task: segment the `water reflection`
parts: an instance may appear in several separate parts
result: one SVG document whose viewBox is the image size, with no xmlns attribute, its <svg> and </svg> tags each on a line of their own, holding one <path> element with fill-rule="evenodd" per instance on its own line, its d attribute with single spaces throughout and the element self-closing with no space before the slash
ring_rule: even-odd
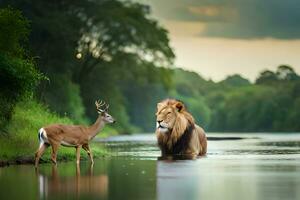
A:
<svg viewBox="0 0 300 200">
<path fill-rule="evenodd" d="M 108 189 L 109 181 L 107 174 L 97 175 L 93 175 L 93 165 L 90 165 L 87 171 L 82 173 L 81 175 L 80 166 L 76 164 L 76 173 L 72 176 L 60 176 L 59 171 L 56 165 L 52 165 L 51 174 L 47 174 L 46 170 L 44 171 L 37 169 L 36 174 L 38 178 L 38 182 L 39 194 L 40 199 L 59 198 L 63 198 L 64 196 L 69 197 L 76 197 L 77 199 L 85 195 L 93 196 L 97 197 L 101 199 L 106 199 L 108 193 Z"/>
<path fill-rule="evenodd" d="M 188 155 L 168 155 L 164 156 L 161 156 L 157 158 L 157 160 L 168 161 L 173 162 L 171 161 L 184 160 L 194 160 L 206 157 L 206 156 L 189 155 Z"/>
<path fill-rule="evenodd" d="M 155 199 L 156 195 L 156 161 L 152 160 L 145 160 L 115 157 L 113 158 L 96 159 L 95 161 L 94 167 L 89 165 L 88 162 L 81 162 L 81 169 L 72 163 L 60 163 L 58 167 L 48 164 L 40 166 L 40 170 L 36 172 L 35 178 L 38 184 L 36 188 L 40 199 L 109 199 L 116 200 L 120 199 L 124 200 L 141 199 Z"/>
<path fill-rule="evenodd" d="M 198 178 L 193 178 L 194 171 L 188 163 L 192 162 L 194 161 L 178 161 L 168 159 L 170 160 L 161 160 L 157 162 L 157 199 L 160 200 L 188 199 L 197 199 L 197 194 L 199 182 Z"/>
<path fill-rule="evenodd" d="M 270 142 L 263 142 L 259 143 L 259 145 L 264 146 L 269 146 L 284 147 L 300 147 L 300 141 L 272 141 Z"/>
<path fill-rule="evenodd" d="M 233 158 L 226 160 L 207 156 L 207 158 L 194 160 L 159 160 L 157 163 L 157 199 L 162 200 L 187 199 L 191 200 L 206 199 L 241 199 L 245 200 L 258 199 L 271 200 L 278 199 L 300 199 L 300 164 L 298 159 L 292 159 L 283 161 L 277 158 L 251 159 L 247 159 L 247 157 Z"/>
</svg>

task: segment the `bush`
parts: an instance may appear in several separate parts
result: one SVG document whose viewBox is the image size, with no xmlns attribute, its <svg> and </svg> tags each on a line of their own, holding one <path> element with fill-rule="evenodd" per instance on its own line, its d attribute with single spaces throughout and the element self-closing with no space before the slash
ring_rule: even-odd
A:
<svg viewBox="0 0 300 200">
<path fill-rule="evenodd" d="M 11 117 L 13 109 L 15 105 L 18 101 L 27 97 L 31 96 L 37 85 L 39 81 L 43 76 L 38 72 L 32 62 L 17 58 L 13 58 L 5 55 L 0 55 L 0 111 L 1 109 L 0 118 L 0 126 L 2 129 Z"/>
</svg>

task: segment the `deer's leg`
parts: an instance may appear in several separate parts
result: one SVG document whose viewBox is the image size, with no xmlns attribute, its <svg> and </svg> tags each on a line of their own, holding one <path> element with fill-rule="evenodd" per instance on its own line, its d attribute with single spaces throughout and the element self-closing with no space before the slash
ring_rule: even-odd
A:
<svg viewBox="0 0 300 200">
<path fill-rule="evenodd" d="M 38 167 L 40 157 L 42 156 L 46 149 L 47 149 L 48 145 L 44 143 L 41 143 L 38 150 L 36 151 L 35 156 L 35 167 Z"/>
<path fill-rule="evenodd" d="M 52 162 L 56 165 L 57 163 L 57 159 L 56 161 L 57 157 L 57 153 L 59 145 L 55 144 L 50 145 L 52 146 L 52 151 L 51 158 Z"/>
<path fill-rule="evenodd" d="M 93 155 L 89 147 L 89 144 L 84 144 L 82 147 L 87 153 L 89 157 L 92 164 L 94 163 L 93 156 Z"/>
<path fill-rule="evenodd" d="M 76 164 L 78 165 L 80 162 L 80 150 L 81 146 L 77 146 L 76 149 Z"/>
</svg>

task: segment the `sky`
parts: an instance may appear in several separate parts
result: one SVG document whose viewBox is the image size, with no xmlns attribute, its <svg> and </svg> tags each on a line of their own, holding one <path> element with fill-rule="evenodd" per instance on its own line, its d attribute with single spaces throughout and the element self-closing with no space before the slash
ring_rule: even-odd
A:
<svg viewBox="0 0 300 200">
<path fill-rule="evenodd" d="M 170 43 L 174 50 L 176 55 L 175 65 L 179 67 L 197 72 L 205 78 L 219 81 L 232 74 L 240 74 L 244 77 L 254 81 L 260 72 L 266 69 L 276 70 L 277 66 L 284 64 L 292 66 L 296 72 L 300 74 L 300 0 L 136 0 L 136 1 L 150 5 L 152 10 L 152 16 L 159 21 L 159 23 L 169 31 Z"/>
</svg>

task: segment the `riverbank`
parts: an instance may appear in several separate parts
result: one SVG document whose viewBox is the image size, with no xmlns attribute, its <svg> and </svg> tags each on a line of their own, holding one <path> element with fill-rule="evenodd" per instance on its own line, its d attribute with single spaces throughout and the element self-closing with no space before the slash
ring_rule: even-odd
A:
<svg viewBox="0 0 300 200">
<path fill-rule="evenodd" d="M 75 123 L 67 117 L 61 117 L 55 114 L 50 112 L 46 107 L 34 101 L 29 101 L 20 103 L 15 108 L 13 116 L 5 130 L 0 133 L 0 167 L 15 164 L 32 164 L 34 161 L 34 155 L 36 150 L 38 146 L 38 140 L 37 133 L 39 129 L 45 125 L 54 123 L 73 124 Z M 75 149 L 71 148 L 61 147 L 58 152 L 58 161 L 68 161 L 75 160 Z M 107 153 L 104 148 L 99 146 L 100 145 L 91 144 L 91 148 L 95 157 L 101 157 L 107 155 Z M 116 135 L 117 133 L 115 130 L 107 126 L 99 135 L 99 137 L 104 137 L 110 135 Z M 43 156 L 41 162 L 51 162 L 50 157 L 50 149 L 49 147 Z M 82 159 L 87 159 L 86 153 L 82 151 Z"/>
<path fill-rule="evenodd" d="M 1 157 L 0 160 L 0 167 L 11 166 L 9 165 L 30 164 L 34 164 L 34 157 L 35 151 L 34 151 L 27 154 L 24 154 L 20 155 L 17 153 L 12 152 L 10 156 Z M 75 163 L 76 157 L 76 153 L 75 148 L 69 148 L 63 147 L 59 149 L 57 157 L 57 161 L 59 162 L 63 162 L 74 161 Z M 95 158 L 104 157 L 109 155 L 109 153 L 103 147 L 99 147 L 99 145 L 93 145 L 92 143 L 91 147 L 94 157 Z M 50 152 L 50 147 L 45 153 L 40 160 L 40 163 L 51 163 Z M 85 152 L 82 149 L 81 156 L 81 160 L 87 160 L 89 159 Z M 2 140 L 1 138 L 1 142 L 3 142 Z"/>
<path fill-rule="evenodd" d="M 0 167 L 4 167 L 12 165 L 29 164 L 34 164 L 34 153 L 36 152 L 32 152 L 29 156 L 29 154 L 25 155 L 20 155 L 20 156 L 16 154 L 13 156 L 9 158 L 5 159 L 0 158 Z M 75 149 L 72 148 L 71 151 L 61 148 L 58 153 L 57 158 L 58 162 L 63 162 L 74 161 L 75 163 L 76 158 Z M 91 144 L 91 148 L 94 155 L 94 158 L 104 157 L 109 155 L 109 153 L 103 148 L 92 145 Z M 40 160 L 40 163 L 51 163 L 50 154 L 50 150 L 47 151 Z M 84 152 L 81 152 L 81 160 L 87 160 L 88 158 Z"/>
</svg>

